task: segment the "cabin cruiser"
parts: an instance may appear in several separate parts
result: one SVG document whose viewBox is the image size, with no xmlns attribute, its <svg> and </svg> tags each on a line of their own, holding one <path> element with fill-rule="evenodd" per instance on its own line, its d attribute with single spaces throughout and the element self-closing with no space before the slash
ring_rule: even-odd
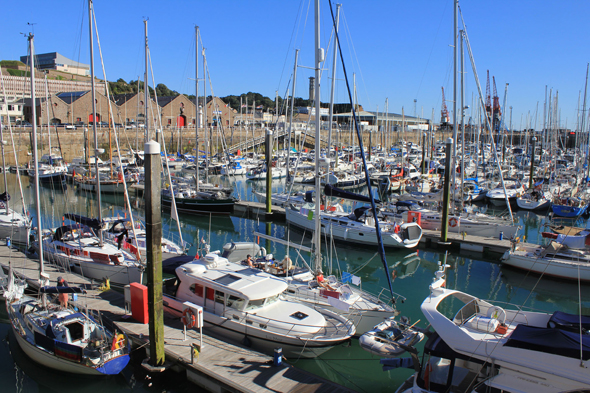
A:
<svg viewBox="0 0 590 393">
<path fill-rule="evenodd" d="M 66 176 L 68 169 L 64 162 L 63 157 L 55 154 L 44 154 L 38 162 L 39 174 L 39 182 L 44 183 L 63 184 L 66 180 Z M 35 165 L 29 164 L 28 176 L 35 177 Z"/>
<path fill-rule="evenodd" d="M 183 313 L 183 303 L 190 302 L 203 308 L 203 318 L 205 329 L 223 338 L 252 345 L 256 349 L 269 353 L 280 346 L 286 356 L 314 358 L 332 347 L 348 340 L 355 334 L 355 327 L 350 321 L 334 312 L 317 307 L 312 307 L 285 299 L 283 295 L 289 285 L 283 280 L 265 272 L 235 263 L 231 262 L 212 251 L 201 258 L 177 267 L 175 271 L 176 277 L 164 283 L 164 309 L 174 316 L 180 317 Z"/>
<path fill-rule="evenodd" d="M 396 391 L 409 393 L 440 392 L 485 392 L 489 391 L 520 392 L 544 392 L 587 391 L 590 387 L 590 374 L 587 369 L 590 358 L 590 338 L 587 333 L 590 323 L 590 317 L 567 314 L 556 310 L 553 314 L 535 311 L 527 311 L 520 306 L 497 305 L 460 291 L 446 288 L 445 268 L 449 265 L 441 265 L 429 287 L 430 294 L 421 305 L 421 310 L 433 329 L 426 344 L 421 363 L 414 354 L 414 366 L 418 371 Z M 451 319 L 442 313 L 452 304 L 458 302 L 453 309 L 459 309 Z"/>
<path fill-rule="evenodd" d="M 303 303 L 311 307 L 319 307 L 334 311 L 352 321 L 356 328 L 356 334 L 360 335 L 372 329 L 381 322 L 397 316 L 399 313 L 395 306 L 396 301 L 405 301 L 405 298 L 398 294 L 393 294 L 393 304 L 385 298 L 384 293 L 375 296 L 359 287 L 361 279 L 345 272 L 340 280 L 331 274 L 324 278 L 321 271 L 313 272 L 306 261 L 302 263 L 306 266 L 299 266 L 286 257 L 281 260 L 275 260 L 272 254 L 266 254 L 266 250 L 254 242 L 232 242 L 224 245 L 222 256 L 231 261 L 244 264 L 248 254 L 254 257 L 253 266 L 282 279 L 289 285 L 284 295 L 286 299 Z M 303 250 L 302 245 L 297 247 Z"/>
</svg>

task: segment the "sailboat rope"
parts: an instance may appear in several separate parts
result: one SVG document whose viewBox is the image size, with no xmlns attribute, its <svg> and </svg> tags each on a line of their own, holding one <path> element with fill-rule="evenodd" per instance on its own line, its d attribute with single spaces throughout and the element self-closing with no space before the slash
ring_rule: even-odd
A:
<svg viewBox="0 0 590 393">
<path fill-rule="evenodd" d="M 131 211 L 131 206 L 125 176 L 122 176 L 122 181 L 124 189 L 125 201 L 129 210 L 130 220 L 134 238 L 137 239 L 136 227 L 134 221 L 133 215 Z M 99 36 L 94 9 L 92 9 L 92 17 L 94 24 L 98 48 L 102 70 L 105 81 L 108 81 L 106 74 L 102 53 Z M 105 83 L 105 91 L 107 99 L 110 119 L 114 119 L 113 112 L 108 83 Z M 115 141 L 120 164 L 122 165 L 122 160 L 117 130 L 114 126 Z M 138 247 L 137 252 L 137 256 L 138 260 L 141 260 L 141 252 Z M 97 170 L 97 182 L 99 179 L 99 174 Z M 121 166 L 121 172 L 123 172 L 123 168 Z M 99 210 L 102 207 L 98 206 Z M 97 122 L 93 119 L 95 124 Z M 98 156 L 94 158 L 97 160 Z"/>
</svg>

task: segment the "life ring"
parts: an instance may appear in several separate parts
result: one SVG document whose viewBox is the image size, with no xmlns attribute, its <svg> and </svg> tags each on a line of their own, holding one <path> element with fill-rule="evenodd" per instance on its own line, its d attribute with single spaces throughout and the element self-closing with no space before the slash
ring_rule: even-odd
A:
<svg viewBox="0 0 590 393">
<path fill-rule="evenodd" d="M 182 318 L 182 322 L 186 327 L 190 329 L 194 327 L 196 324 L 196 318 L 194 312 L 189 308 L 188 308 L 184 310 Z"/>
<path fill-rule="evenodd" d="M 118 334 L 115 338 L 113 344 L 113 348 L 116 350 L 120 349 L 124 347 L 126 343 L 126 339 L 125 335 L 121 334 Z"/>
<path fill-rule="evenodd" d="M 455 217 L 451 217 L 449 220 L 449 226 L 453 228 L 457 226 L 458 222 L 458 221 Z"/>
</svg>

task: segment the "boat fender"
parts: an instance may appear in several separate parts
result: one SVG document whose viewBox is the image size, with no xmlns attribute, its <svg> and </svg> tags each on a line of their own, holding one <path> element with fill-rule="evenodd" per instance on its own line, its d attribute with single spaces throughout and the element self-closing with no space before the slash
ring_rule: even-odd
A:
<svg viewBox="0 0 590 393">
<path fill-rule="evenodd" d="M 188 308 L 184 310 L 183 315 L 181 319 L 183 324 L 184 325 L 189 329 L 193 328 L 196 324 L 196 318 L 194 312 L 189 308 Z"/>
</svg>

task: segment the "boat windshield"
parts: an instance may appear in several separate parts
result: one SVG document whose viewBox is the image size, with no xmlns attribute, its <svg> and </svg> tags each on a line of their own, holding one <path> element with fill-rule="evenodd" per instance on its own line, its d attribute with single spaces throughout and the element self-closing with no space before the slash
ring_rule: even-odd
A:
<svg viewBox="0 0 590 393">
<path fill-rule="evenodd" d="M 263 306 L 266 299 L 257 299 L 253 300 L 249 300 L 246 310 L 247 311 L 255 310 L 260 308 Z"/>
<path fill-rule="evenodd" d="M 256 309 L 264 307 L 262 306 L 267 306 L 272 304 L 278 301 L 279 299 L 279 294 L 263 299 L 261 299 L 249 300 L 246 310 L 247 311 L 255 310 Z"/>
<path fill-rule="evenodd" d="M 272 296 L 266 299 L 265 306 L 271 305 L 279 300 L 279 294 Z"/>
</svg>

